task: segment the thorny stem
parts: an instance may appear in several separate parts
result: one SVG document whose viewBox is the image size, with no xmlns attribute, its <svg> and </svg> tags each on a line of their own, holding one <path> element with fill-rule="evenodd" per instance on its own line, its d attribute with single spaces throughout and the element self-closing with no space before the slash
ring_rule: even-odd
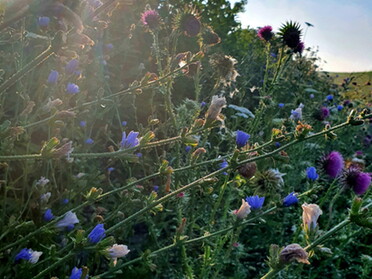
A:
<svg viewBox="0 0 372 279">
<path fill-rule="evenodd" d="M 128 222 L 133 219 L 137 216 L 151 209 L 157 205 L 182 192 L 202 182 L 206 179 L 214 176 L 227 170 L 231 168 L 229 165 L 228 167 L 221 169 L 201 178 L 200 178 L 189 184 L 163 197 L 134 214 L 130 216 L 114 226 L 116 228 L 123 224 Z M 45 225 L 39 228 L 20 239 L 4 247 L 0 248 L 0 252 L 6 250 L 23 242 L 29 239 L 33 236 L 39 234 L 43 230 L 48 227 L 50 227 L 63 218 L 64 214 Z M 161 174 L 158 172 L 143 178 L 119 188 L 113 190 L 101 195 L 98 199 L 100 200 L 112 194 L 129 188 L 141 182 L 155 177 Z M 256 161 L 270 156 L 286 148 L 301 141 L 298 140 L 294 140 L 294 141 L 275 150 L 266 154 L 245 160 L 237 163 L 237 165 L 241 165 L 250 162 Z M 317 137 L 327 133 L 345 126 L 350 124 L 346 122 L 329 129 L 329 130 L 320 132 L 307 137 L 301 140 L 302 141 Z M 95 201 L 92 201 L 89 200 L 70 210 L 75 211 Z M 180 171 L 190 168 L 186 167 L 176 170 Z M 365 116 L 365 118 L 371 117 L 372 115 L 370 114 Z M 112 227 L 106 232 L 112 231 L 114 227 Z"/>
<path fill-rule="evenodd" d="M 27 73 L 35 67 L 47 60 L 53 53 L 52 48 L 52 46 L 49 46 L 48 48 L 36 57 L 29 63 L 27 64 L 20 70 L 11 76 L 10 78 L 0 85 L 0 95 L 4 93 L 4 91 L 14 84 Z"/>
</svg>

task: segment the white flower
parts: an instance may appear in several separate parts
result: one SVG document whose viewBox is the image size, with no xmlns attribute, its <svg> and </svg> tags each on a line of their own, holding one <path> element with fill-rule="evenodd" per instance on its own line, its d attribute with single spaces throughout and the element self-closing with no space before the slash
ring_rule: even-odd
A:
<svg viewBox="0 0 372 279">
<path fill-rule="evenodd" d="M 51 196 L 51 192 L 47 192 L 47 193 L 41 195 L 40 198 L 41 202 L 44 203 L 48 203 L 49 200 Z"/>
<path fill-rule="evenodd" d="M 36 185 L 39 185 L 43 187 L 44 186 L 48 183 L 50 182 L 50 180 L 42 176 L 41 177 L 36 183 Z"/>
<path fill-rule="evenodd" d="M 220 120 L 219 115 L 221 112 L 222 108 L 226 107 L 226 98 L 224 97 L 219 97 L 216 95 L 215 94 L 212 98 L 211 104 L 206 113 L 206 118 L 212 120 L 212 121 L 219 120 Z"/>
<path fill-rule="evenodd" d="M 108 252 L 110 257 L 114 259 L 126 256 L 130 251 L 127 246 L 128 245 L 122 245 L 114 244 L 112 247 L 107 249 Z"/>
<path fill-rule="evenodd" d="M 30 248 L 31 255 L 29 261 L 29 262 L 33 264 L 37 263 L 40 257 L 43 253 L 43 252 L 36 251 L 32 251 Z"/>
<path fill-rule="evenodd" d="M 79 223 L 79 221 L 76 215 L 76 214 L 71 211 L 68 211 L 65 215 L 61 220 L 57 222 L 56 227 L 59 228 L 63 228 L 68 227 L 77 223 Z"/>
<path fill-rule="evenodd" d="M 246 218 L 251 211 L 250 208 L 251 208 L 249 204 L 243 199 L 242 200 L 242 204 L 238 211 L 237 209 L 235 212 L 235 216 L 236 214 L 237 218 L 242 219 Z"/>
<path fill-rule="evenodd" d="M 303 211 L 303 215 L 302 216 L 304 229 L 314 229 L 317 225 L 317 221 L 319 217 L 322 213 L 322 211 L 317 204 L 310 204 L 304 203 L 302 206 Z"/>
</svg>

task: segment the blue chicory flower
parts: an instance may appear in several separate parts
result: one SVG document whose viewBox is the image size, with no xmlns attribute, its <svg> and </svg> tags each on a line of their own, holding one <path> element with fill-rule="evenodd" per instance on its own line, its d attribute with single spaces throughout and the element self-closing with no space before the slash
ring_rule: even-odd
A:
<svg viewBox="0 0 372 279">
<path fill-rule="evenodd" d="M 67 93 L 74 94 L 76 94 L 80 92 L 79 86 L 73 83 L 69 82 L 67 85 L 66 89 Z"/>
<path fill-rule="evenodd" d="M 123 127 L 127 126 L 127 121 L 122 121 L 121 124 Z"/>
<path fill-rule="evenodd" d="M 344 108 L 343 105 L 338 105 L 337 108 L 338 111 L 340 111 Z"/>
<path fill-rule="evenodd" d="M 51 84 L 56 84 L 58 80 L 59 75 L 58 71 L 54 70 L 51 70 L 50 74 L 49 74 L 47 82 Z"/>
<path fill-rule="evenodd" d="M 312 100 L 315 96 L 314 94 L 310 94 L 309 96 Z"/>
<path fill-rule="evenodd" d="M 116 169 L 114 167 L 110 167 L 106 170 L 110 173 Z"/>
<path fill-rule="evenodd" d="M 77 59 L 73 59 L 69 61 L 65 67 L 65 70 L 67 74 L 73 74 L 77 69 L 79 65 L 79 61 Z"/>
<path fill-rule="evenodd" d="M 94 229 L 89 233 L 88 238 L 90 243 L 95 244 L 102 240 L 106 235 L 105 232 L 104 225 L 102 224 L 97 224 Z"/>
<path fill-rule="evenodd" d="M 79 123 L 80 127 L 86 127 L 87 122 L 85 121 L 80 121 Z"/>
<path fill-rule="evenodd" d="M 332 96 L 334 95 L 329 95 L 325 98 L 329 101 L 332 101 L 334 97 Z"/>
<path fill-rule="evenodd" d="M 16 255 L 15 260 L 15 262 L 17 262 L 21 260 L 25 260 L 29 261 L 31 258 L 32 250 L 30 249 L 24 248 Z"/>
<path fill-rule="evenodd" d="M 246 198 L 246 200 L 250 206 L 252 210 L 259 209 L 261 209 L 263 205 L 265 198 L 266 197 L 260 197 L 257 195 L 255 196 L 251 196 Z"/>
<path fill-rule="evenodd" d="M 66 228 L 70 227 L 71 229 L 71 225 L 73 228 L 75 224 L 79 223 L 79 221 L 76 215 L 76 214 L 71 211 L 68 211 L 65 215 L 61 220 L 57 222 L 55 226 L 58 228 Z"/>
<path fill-rule="evenodd" d="M 187 146 L 186 145 L 185 150 L 187 153 L 191 151 L 192 147 L 191 146 Z"/>
<path fill-rule="evenodd" d="M 292 192 L 286 196 L 283 200 L 283 205 L 286 207 L 288 207 L 295 204 L 299 201 L 295 193 L 293 192 Z"/>
<path fill-rule="evenodd" d="M 51 221 L 55 217 L 52 212 L 51 209 L 47 209 L 44 214 L 43 217 L 43 219 L 47 222 Z"/>
<path fill-rule="evenodd" d="M 139 145 L 139 139 L 137 138 L 139 133 L 140 132 L 136 132 L 132 131 L 127 135 L 129 136 L 126 136 L 126 132 L 123 132 L 122 137 L 121 145 L 121 149 L 131 148 L 136 146 Z"/>
<path fill-rule="evenodd" d="M 238 130 L 236 133 L 236 144 L 238 148 L 244 147 L 247 143 L 250 137 L 250 135 L 242 131 Z"/>
<path fill-rule="evenodd" d="M 221 169 L 225 168 L 229 166 L 227 161 L 225 160 L 223 160 L 219 165 L 220 169 Z M 224 175 L 228 175 L 228 173 L 226 172 L 221 173 Z"/>
<path fill-rule="evenodd" d="M 90 145 L 94 143 L 94 140 L 91 138 L 89 138 L 85 140 L 85 143 Z"/>
<path fill-rule="evenodd" d="M 280 142 L 275 142 L 275 147 L 279 148 L 281 146 Z"/>
<path fill-rule="evenodd" d="M 206 105 L 206 101 L 205 103 L 204 101 L 200 103 L 201 108 L 202 107 L 205 107 Z"/>
<path fill-rule="evenodd" d="M 41 27 L 46 27 L 48 26 L 50 22 L 50 18 L 45 16 L 41 16 L 43 17 L 39 17 L 38 20 L 38 25 Z"/>
<path fill-rule="evenodd" d="M 283 103 L 279 103 L 278 106 L 280 108 L 282 108 L 286 105 Z"/>
<path fill-rule="evenodd" d="M 313 181 L 316 181 L 314 180 L 318 179 L 319 175 L 317 174 L 316 169 L 315 167 L 309 167 L 306 169 L 306 173 L 308 178 L 309 179 Z"/>
<path fill-rule="evenodd" d="M 80 279 L 82 275 L 83 271 L 82 272 L 82 268 L 80 268 L 74 267 L 72 270 L 71 274 L 69 278 L 70 279 Z"/>
<path fill-rule="evenodd" d="M 16 263 L 20 261 L 21 260 L 26 260 L 31 263 L 33 264 L 37 263 L 40 257 L 43 253 L 38 251 L 34 251 L 31 249 L 24 248 L 16 255 L 15 260 Z"/>
<path fill-rule="evenodd" d="M 158 192 L 159 188 L 159 186 L 158 185 L 154 185 L 153 187 L 153 191 L 156 192 Z"/>
<path fill-rule="evenodd" d="M 107 44 L 105 46 L 106 51 L 107 50 L 112 50 L 113 48 L 113 44 L 111 43 Z"/>
</svg>

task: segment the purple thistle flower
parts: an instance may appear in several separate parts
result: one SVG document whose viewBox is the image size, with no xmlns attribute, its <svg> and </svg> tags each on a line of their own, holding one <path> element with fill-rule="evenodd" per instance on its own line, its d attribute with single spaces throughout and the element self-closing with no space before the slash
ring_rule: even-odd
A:
<svg viewBox="0 0 372 279">
<path fill-rule="evenodd" d="M 72 94 L 76 94 L 80 92 L 79 86 L 73 83 L 69 82 L 66 88 L 67 93 Z"/>
<path fill-rule="evenodd" d="M 333 151 L 327 155 L 322 159 L 323 166 L 324 172 L 332 178 L 336 178 L 341 172 L 344 166 L 344 160 L 342 156 L 339 152 L 335 151 Z"/>
<path fill-rule="evenodd" d="M 286 196 L 283 200 L 283 205 L 286 207 L 288 207 L 295 204 L 299 201 L 295 193 L 293 192 L 292 192 Z"/>
<path fill-rule="evenodd" d="M 68 211 L 65 215 L 61 220 L 57 222 L 55 226 L 58 228 L 63 228 L 72 227 L 70 226 L 74 227 L 75 224 L 79 223 L 79 221 L 76 215 L 76 214 L 71 211 Z"/>
<path fill-rule="evenodd" d="M 44 214 L 43 217 L 44 221 L 48 222 L 52 220 L 55 217 L 52 212 L 51 209 L 47 209 Z"/>
<path fill-rule="evenodd" d="M 47 82 L 51 84 L 56 84 L 58 80 L 59 75 L 58 71 L 54 70 L 51 70 L 50 74 L 49 74 Z"/>
<path fill-rule="evenodd" d="M 39 17 L 38 20 L 38 25 L 41 27 L 46 27 L 48 26 L 50 22 L 50 18 L 45 16 L 41 16 L 43 17 Z"/>
<path fill-rule="evenodd" d="M 74 267 L 71 272 L 71 274 L 69 278 L 70 279 L 80 279 L 82 275 L 83 271 L 82 272 L 82 268 L 80 268 Z"/>
<path fill-rule="evenodd" d="M 89 138 L 85 140 L 85 143 L 90 145 L 93 144 L 94 144 L 94 140 L 91 138 Z"/>
<path fill-rule="evenodd" d="M 344 170 L 342 176 L 341 180 L 343 185 L 349 188 L 353 189 L 354 193 L 358 195 L 363 195 L 368 189 L 371 183 L 371 175 L 368 173 L 361 172 L 358 168 L 352 167 L 350 169 Z"/>
<path fill-rule="evenodd" d="M 139 139 L 137 138 L 139 133 L 140 132 L 136 132 L 132 131 L 127 135 L 129 136 L 126 136 L 126 132 L 123 132 L 122 137 L 121 145 L 121 149 L 131 148 L 136 146 L 139 145 Z"/>
<path fill-rule="evenodd" d="M 148 27 L 148 28 L 153 30 L 158 28 L 160 24 L 160 17 L 158 12 L 154 10 L 148 10 L 144 12 L 141 17 L 141 21 L 143 24 L 143 25 Z"/>
<path fill-rule="evenodd" d="M 312 115 L 317 119 L 317 120 L 322 121 L 326 119 L 328 116 L 329 118 L 330 113 L 329 109 L 326 107 L 322 107 Z"/>
<path fill-rule="evenodd" d="M 238 130 L 236 133 L 236 144 L 238 148 L 244 147 L 247 143 L 250 137 L 250 135 L 242 131 Z"/>
<path fill-rule="evenodd" d="M 293 50 L 294 54 L 295 53 L 303 54 L 302 53 L 305 47 L 304 42 L 301 41 Z"/>
<path fill-rule="evenodd" d="M 88 236 L 89 242 L 93 244 L 97 244 L 100 241 L 106 236 L 104 226 L 103 224 L 97 224 L 94 229 L 90 232 Z"/>
<path fill-rule="evenodd" d="M 257 195 L 255 196 L 251 196 L 246 198 L 246 200 L 250 206 L 252 210 L 261 209 L 265 200 L 265 197 L 260 197 Z"/>
<path fill-rule="evenodd" d="M 319 177 L 316 171 L 316 168 L 314 167 L 308 167 L 306 171 L 306 172 L 308 179 L 311 179 L 309 180 L 315 181 Z"/>
<path fill-rule="evenodd" d="M 267 41 L 268 41 L 273 37 L 274 33 L 272 31 L 272 27 L 270 26 L 265 26 L 261 28 L 260 28 L 257 33 L 257 36 L 261 39 Z"/>
</svg>

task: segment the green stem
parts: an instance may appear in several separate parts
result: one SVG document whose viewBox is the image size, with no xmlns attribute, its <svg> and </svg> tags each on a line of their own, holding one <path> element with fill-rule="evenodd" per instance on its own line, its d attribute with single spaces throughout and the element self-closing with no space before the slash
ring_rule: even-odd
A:
<svg viewBox="0 0 372 279">
<path fill-rule="evenodd" d="M 48 48 L 36 57 L 29 63 L 27 64 L 20 70 L 14 74 L 2 84 L 0 86 L 0 95 L 2 95 L 6 89 L 7 89 L 13 85 L 21 78 L 30 71 L 37 66 L 45 61 L 53 54 L 52 48 L 50 45 Z"/>
</svg>

